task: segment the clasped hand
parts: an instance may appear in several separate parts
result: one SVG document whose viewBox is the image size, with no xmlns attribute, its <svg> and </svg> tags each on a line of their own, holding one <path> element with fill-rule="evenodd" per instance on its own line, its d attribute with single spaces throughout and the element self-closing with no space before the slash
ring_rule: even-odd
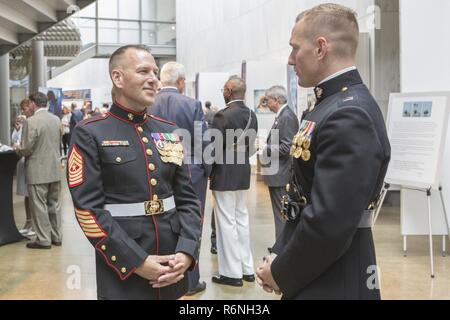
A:
<svg viewBox="0 0 450 320">
<path fill-rule="evenodd" d="M 173 255 L 148 256 L 144 263 L 136 269 L 135 273 L 149 281 L 153 288 L 162 288 L 176 283 L 183 279 L 186 271 L 193 262 L 193 258 L 181 252 Z"/>
<path fill-rule="evenodd" d="M 257 275 L 256 279 L 258 284 L 263 288 L 263 290 L 269 293 L 274 293 L 281 296 L 281 292 L 272 275 L 271 270 L 271 265 L 276 256 L 273 252 L 272 254 L 267 256 L 263 258 L 263 262 L 258 266 L 256 274 Z"/>
</svg>

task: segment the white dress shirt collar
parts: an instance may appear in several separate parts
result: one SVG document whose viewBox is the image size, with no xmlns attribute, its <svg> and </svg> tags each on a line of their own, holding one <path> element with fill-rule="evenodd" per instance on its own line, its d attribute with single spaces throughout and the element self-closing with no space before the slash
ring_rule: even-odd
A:
<svg viewBox="0 0 450 320">
<path fill-rule="evenodd" d="M 353 66 L 341 70 L 331 75 L 320 82 L 319 82 L 318 86 L 341 75 L 350 71 L 358 69 L 355 67 L 357 66 Z"/>
<path fill-rule="evenodd" d="M 226 104 L 227 106 L 233 103 L 238 102 L 244 102 L 244 100 L 242 100 L 236 99 L 238 100 L 233 100 L 229 102 Z"/>
<path fill-rule="evenodd" d="M 285 104 L 278 110 L 278 111 L 276 115 L 276 119 L 277 118 L 279 117 L 281 113 L 284 109 L 285 108 L 289 105 Z"/>
<path fill-rule="evenodd" d="M 40 108 L 36 110 L 34 114 L 36 114 L 43 111 L 48 111 L 48 108 Z"/>
<path fill-rule="evenodd" d="M 178 88 L 177 87 L 169 86 L 164 86 L 166 87 L 162 87 L 161 90 L 168 89 L 173 89 L 177 91 L 178 91 Z"/>
</svg>

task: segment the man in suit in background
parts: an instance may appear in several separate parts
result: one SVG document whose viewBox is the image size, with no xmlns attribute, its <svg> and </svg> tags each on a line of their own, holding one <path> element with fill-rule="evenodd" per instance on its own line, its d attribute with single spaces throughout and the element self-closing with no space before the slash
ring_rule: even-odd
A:
<svg viewBox="0 0 450 320">
<path fill-rule="evenodd" d="M 210 101 L 206 101 L 205 104 L 205 120 L 207 123 L 209 128 L 210 127 L 211 127 L 213 122 L 214 116 L 217 111 L 217 108 L 216 110 L 212 109 L 212 106 Z"/>
<path fill-rule="evenodd" d="M 79 109 L 76 103 L 72 103 L 71 106 L 71 112 L 72 114 L 70 120 L 70 131 L 72 134 L 73 130 L 79 121 L 83 120 L 83 114 L 80 108 Z"/>
<path fill-rule="evenodd" d="M 249 158 L 256 152 L 255 143 L 258 127 L 256 115 L 245 105 L 244 101 L 246 90 L 246 84 L 241 78 L 234 76 L 228 80 L 224 86 L 223 94 L 227 107 L 215 115 L 212 128 L 219 131 L 223 138 L 223 145 L 215 148 L 222 147 L 220 151 L 216 149 L 210 185 L 215 202 L 214 209 L 216 220 L 217 244 L 219 275 L 213 276 L 212 281 L 221 284 L 239 287 L 243 285 L 242 280 L 250 282 L 254 281 L 253 259 L 250 244 L 249 219 L 246 201 L 246 192 L 250 187 L 250 180 L 251 170 Z"/>
<path fill-rule="evenodd" d="M 186 130 L 190 137 L 184 137 L 183 141 L 183 145 L 185 152 L 185 158 L 190 168 L 192 184 L 201 202 L 201 211 L 203 216 L 205 206 L 207 186 L 207 182 L 211 166 L 204 165 L 203 156 L 203 151 L 207 144 L 203 140 L 203 136 L 207 128 L 207 124 L 204 119 L 204 114 L 202 109 L 201 102 L 183 95 L 185 88 L 185 69 L 182 64 L 175 62 L 168 62 L 161 68 L 160 77 L 162 87 L 156 97 L 154 105 L 149 108 L 150 114 L 173 122 L 180 128 Z M 204 281 L 200 282 L 199 266 L 197 265 L 194 270 L 188 273 L 189 283 L 189 290 L 187 295 L 192 295 L 205 290 L 206 284 Z"/>
<path fill-rule="evenodd" d="M 60 206 L 61 179 L 60 148 L 61 143 L 60 124 L 59 118 L 47 111 L 47 98 L 45 94 L 37 92 L 30 95 L 30 107 L 34 109 L 34 115 L 25 121 L 23 129 L 21 146 L 16 152 L 21 156 L 26 157 L 26 172 L 30 202 L 32 209 L 32 220 L 33 228 L 36 233 L 36 241 L 27 243 L 27 248 L 34 249 L 50 249 L 52 244 L 56 246 L 60 246 L 62 240 Z"/>
<path fill-rule="evenodd" d="M 281 205 L 282 197 L 285 193 L 285 186 L 289 183 L 292 172 L 292 158 L 290 155 L 290 150 L 292 139 L 299 129 L 299 124 L 297 116 L 287 104 L 287 94 L 286 89 L 282 86 L 273 86 L 265 92 L 268 107 L 276 116 L 274 123 L 267 139 L 267 142 L 260 157 L 262 174 L 264 182 L 268 186 L 272 204 L 275 226 L 275 234 L 277 239 L 284 227 L 284 221 L 281 215 Z"/>
</svg>

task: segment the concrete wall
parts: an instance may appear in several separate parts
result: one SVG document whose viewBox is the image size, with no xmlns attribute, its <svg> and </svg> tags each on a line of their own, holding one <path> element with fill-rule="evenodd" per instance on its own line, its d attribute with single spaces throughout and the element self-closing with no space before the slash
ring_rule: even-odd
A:
<svg viewBox="0 0 450 320">
<path fill-rule="evenodd" d="M 450 21 L 447 16 L 450 11 L 450 0 L 431 0 L 427 1 L 417 0 L 400 0 L 400 38 L 401 88 L 401 92 L 421 92 L 450 91 Z M 412 191 L 402 191 L 402 201 L 405 205 L 403 209 L 404 211 L 422 219 L 416 219 L 416 223 L 422 227 L 422 234 L 427 234 L 426 199 L 424 193 Z M 446 140 L 446 148 L 443 161 L 442 185 L 444 189 L 444 197 L 446 208 L 450 211 L 450 170 L 449 166 L 450 160 L 450 131 Z M 438 192 L 434 189 L 432 200 L 433 221 L 438 221 L 442 226 L 444 222 L 442 208 Z M 422 199 L 421 205 L 415 203 L 417 198 Z"/>
<path fill-rule="evenodd" d="M 296 17 L 300 12 L 313 6 L 328 1 L 310 0 L 301 1 L 295 0 L 248 0 L 244 1 L 236 0 L 189 0 L 191 1 L 177 0 L 176 6 L 177 14 L 177 57 L 180 62 L 186 65 L 188 79 L 193 80 L 197 72 L 230 72 L 230 70 L 240 69 L 242 60 L 255 61 L 273 60 L 286 63 L 290 52 L 289 41 L 292 28 Z M 368 17 L 368 11 L 374 0 L 343 0 L 334 2 L 346 5 L 356 10 L 360 18 L 361 32 L 367 32 L 370 24 Z"/>
</svg>

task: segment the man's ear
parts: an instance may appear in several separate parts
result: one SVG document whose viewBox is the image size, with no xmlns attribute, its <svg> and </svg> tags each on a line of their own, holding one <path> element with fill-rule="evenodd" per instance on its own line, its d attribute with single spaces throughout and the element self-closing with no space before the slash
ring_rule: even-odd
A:
<svg viewBox="0 0 450 320">
<path fill-rule="evenodd" d="M 328 48 L 329 44 L 326 38 L 322 37 L 319 37 L 316 42 L 317 47 L 316 48 L 316 55 L 318 59 L 323 60 L 326 56 L 328 52 Z"/>
<path fill-rule="evenodd" d="M 123 75 L 121 71 L 116 69 L 114 69 L 111 73 L 111 77 L 112 81 L 116 87 L 121 88 L 123 87 Z"/>
</svg>

